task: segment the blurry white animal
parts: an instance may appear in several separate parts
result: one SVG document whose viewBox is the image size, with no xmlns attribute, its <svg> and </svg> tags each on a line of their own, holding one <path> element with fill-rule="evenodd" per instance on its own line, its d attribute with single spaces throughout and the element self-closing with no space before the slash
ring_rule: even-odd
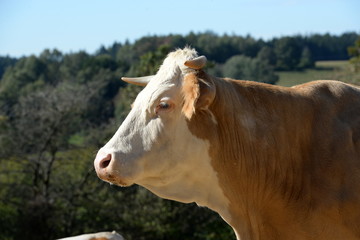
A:
<svg viewBox="0 0 360 240">
<path fill-rule="evenodd" d="M 111 232 L 104 232 L 85 234 L 77 236 L 70 237 L 58 239 L 59 240 L 125 240 L 122 236 L 115 231 Z"/>
</svg>

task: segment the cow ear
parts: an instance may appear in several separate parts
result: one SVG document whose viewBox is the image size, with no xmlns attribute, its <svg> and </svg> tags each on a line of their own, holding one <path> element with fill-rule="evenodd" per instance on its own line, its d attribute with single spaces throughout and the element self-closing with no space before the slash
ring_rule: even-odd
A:
<svg viewBox="0 0 360 240">
<path fill-rule="evenodd" d="M 183 96 L 184 101 L 182 110 L 186 118 L 190 120 L 192 116 L 197 112 L 195 111 L 200 111 L 207 110 L 213 101 L 215 97 L 216 92 L 215 87 L 213 82 L 207 75 L 202 72 L 202 74 L 196 73 L 190 73 L 186 75 L 183 80 L 182 90 Z"/>
</svg>

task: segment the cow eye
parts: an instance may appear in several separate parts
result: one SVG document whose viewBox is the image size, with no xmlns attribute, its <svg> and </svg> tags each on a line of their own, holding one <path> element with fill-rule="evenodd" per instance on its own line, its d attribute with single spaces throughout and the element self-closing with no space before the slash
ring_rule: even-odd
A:
<svg viewBox="0 0 360 240">
<path fill-rule="evenodd" d="M 159 114 L 161 112 L 165 112 L 170 111 L 173 107 L 172 103 L 167 100 L 165 100 L 167 101 L 163 100 L 159 102 L 157 106 L 155 112 L 156 110 L 156 114 Z"/>
<path fill-rule="evenodd" d="M 166 102 L 160 102 L 158 106 L 160 109 L 166 109 L 170 108 L 170 104 Z"/>
</svg>

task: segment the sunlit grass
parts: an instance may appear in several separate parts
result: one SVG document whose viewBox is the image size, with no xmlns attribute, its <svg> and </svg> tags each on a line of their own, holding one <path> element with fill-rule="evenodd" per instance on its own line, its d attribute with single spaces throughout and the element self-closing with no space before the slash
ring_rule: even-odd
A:
<svg viewBox="0 0 360 240">
<path fill-rule="evenodd" d="M 287 87 L 296 85 L 304 83 L 315 80 L 342 80 L 347 81 L 352 79 L 353 74 L 350 69 L 350 65 L 348 61 L 317 61 L 315 69 L 309 69 L 302 71 L 280 71 L 276 73 L 279 75 L 279 80 L 277 84 L 283 86 L 287 86 Z"/>
</svg>

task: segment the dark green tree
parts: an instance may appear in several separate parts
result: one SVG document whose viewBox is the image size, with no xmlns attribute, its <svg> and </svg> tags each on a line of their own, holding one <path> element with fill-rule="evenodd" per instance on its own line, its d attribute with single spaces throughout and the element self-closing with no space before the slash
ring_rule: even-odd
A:
<svg viewBox="0 0 360 240">
<path fill-rule="evenodd" d="M 15 65 L 15 64 L 17 61 L 17 59 L 16 58 L 12 58 L 8 56 L 4 57 L 0 57 L 0 81 L 2 77 L 8 67 Z"/>
<path fill-rule="evenodd" d="M 276 64 L 276 56 L 272 48 L 268 46 L 263 46 L 259 52 L 258 51 L 257 57 L 258 59 L 267 63 L 272 66 L 275 66 Z"/>
<path fill-rule="evenodd" d="M 354 71 L 356 72 L 360 71 L 360 37 L 355 43 L 353 46 L 349 47 L 348 48 L 348 53 L 350 57 L 351 57 L 350 62 L 353 66 Z"/>
<path fill-rule="evenodd" d="M 0 197 L 2 204 L 11 204 L 8 208 L 17 207 L 18 217 L 18 223 L 21 229 L 16 229 L 13 234 L 20 237 L 27 233 L 29 239 L 49 239 L 53 238 L 54 231 L 57 230 L 52 218 L 56 206 L 53 204 L 57 196 L 51 181 L 54 170 L 55 162 L 58 160 L 59 152 L 70 148 L 69 139 L 84 123 L 84 119 L 80 119 L 80 114 L 86 109 L 88 101 L 94 93 L 95 88 L 64 83 L 55 87 L 48 86 L 42 89 L 20 97 L 18 103 L 14 105 L 10 120 L 8 126 L 13 126 L 0 135 L 8 135 L 7 147 L 12 149 L 10 158 L 14 164 L 17 163 L 20 168 L 18 172 L 18 181 L 11 183 L 15 189 L 9 188 L 7 194 Z M 21 202 L 13 202 L 8 200 L 12 198 L 17 198 Z M 6 158 L 6 153 L 2 152 L 1 155 Z M 22 189 L 20 192 L 13 190 Z"/>
<path fill-rule="evenodd" d="M 311 68 L 315 67 L 315 61 L 313 59 L 312 54 L 309 48 L 307 47 L 308 46 L 304 47 L 302 51 L 300 60 L 298 66 L 299 69 Z"/>
<path fill-rule="evenodd" d="M 241 55 L 239 55 L 231 58 L 224 64 L 223 69 L 223 76 L 224 76 L 236 79 L 245 80 L 249 80 L 263 82 L 273 84 L 278 80 L 278 76 L 274 72 L 272 67 L 264 61 L 262 61 L 257 58 L 252 58 Z"/>
<path fill-rule="evenodd" d="M 284 37 L 279 39 L 275 40 L 274 45 L 274 50 L 276 57 L 277 60 L 276 65 L 276 69 L 279 70 L 296 70 L 298 67 L 301 56 L 302 50 L 301 46 L 295 37 Z"/>
</svg>

